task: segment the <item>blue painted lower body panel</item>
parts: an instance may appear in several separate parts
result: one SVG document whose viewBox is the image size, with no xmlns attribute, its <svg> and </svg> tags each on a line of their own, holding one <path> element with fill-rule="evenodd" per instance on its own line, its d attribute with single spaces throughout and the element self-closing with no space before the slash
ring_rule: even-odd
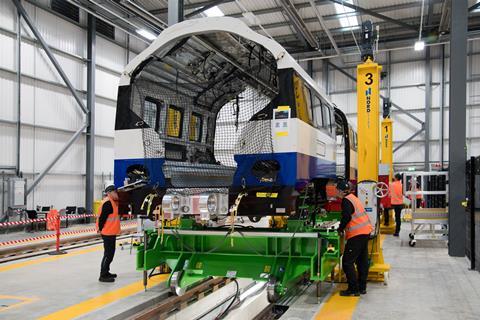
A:
<svg viewBox="0 0 480 320">
<path fill-rule="evenodd" d="M 166 159 L 160 158 L 139 158 L 137 159 L 116 159 L 114 162 L 114 183 L 116 188 L 120 187 L 124 185 L 124 181 L 127 176 L 127 169 L 133 165 L 142 165 L 147 168 L 150 178 L 149 184 L 153 185 L 158 184 L 159 187 L 165 187 L 165 178 L 163 172 L 162 167 Z"/>
<path fill-rule="evenodd" d="M 243 183 L 247 186 L 264 186 L 264 187 L 276 185 L 277 186 L 296 186 L 304 184 L 316 178 L 336 178 L 336 163 L 334 162 L 303 154 L 294 152 L 288 153 L 255 154 L 247 155 L 235 155 L 234 159 L 237 163 L 237 168 L 233 182 L 233 186 L 241 186 Z M 252 174 L 252 168 L 256 162 L 263 160 L 276 160 L 281 165 L 275 182 L 262 182 Z"/>
</svg>

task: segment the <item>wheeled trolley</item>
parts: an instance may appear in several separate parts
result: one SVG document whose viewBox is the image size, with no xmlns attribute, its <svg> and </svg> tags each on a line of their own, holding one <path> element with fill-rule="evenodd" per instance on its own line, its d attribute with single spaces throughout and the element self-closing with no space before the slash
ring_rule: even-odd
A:
<svg viewBox="0 0 480 320">
<path fill-rule="evenodd" d="M 432 171 L 430 172 L 410 172 L 404 173 L 403 179 L 404 193 L 411 201 L 411 231 L 409 235 L 409 245 L 413 248 L 416 244 L 416 240 L 448 240 L 448 208 L 447 206 L 448 186 L 447 182 L 448 178 L 448 172 L 440 172 Z"/>
</svg>

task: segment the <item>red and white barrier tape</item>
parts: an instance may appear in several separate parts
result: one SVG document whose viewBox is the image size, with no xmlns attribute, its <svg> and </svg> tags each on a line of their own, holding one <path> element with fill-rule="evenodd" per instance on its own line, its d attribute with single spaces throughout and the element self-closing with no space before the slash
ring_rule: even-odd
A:
<svg viewBox="0 0 480 320">
<path fill-rule="evenodd" d="M 50 234 L 29 238 L 23 239 L 13 240 L 2 242 L 0 242 L 0 247 L 4 246 L 20 244 L 21 243 L 31 242 L 41 240 L 57 237 L 55 233 L 51 234 Z M 79 234 L 84 233 L 96 233 L 96 228 L 89 228 L 85 229 L 82 229 L 62 232 L 61 231 L 60 236 L 66 236 Z M 122 228 L 127 227 L 134 225 L 136 225 L 136 221 L 130 221 L 122 224 L 121 225 Z"/>
<path fill-rule="evenodd" d="M 33 219 L 18 221 L 12 221 L 8 222 L 0 223 L 0 228 L 3 227 L 14 226 L 19 225 L 23 225 L 37 222 L 41 222 L 54 221 L 58 218 L 54 217 L 50 217 L 52 218 L 45 218 Z M 81 215 L 61 215 L 60 218 L 62 220 L 71 219 L 84 218 L 91 217 L 95 217 L 95 215 L 93 214 L 85 214 Z"/>
<path fill-rule="evenodd" d="M 3 242 L 0 243 L 0 247 L 2 246 L 13 245 L 28 242 L 41 240 L 55 237 L 55 234 L 49 234 L 47 235 L 39 236 L 31 238 L 22 239 L 14 240 Z"/>
</svg>

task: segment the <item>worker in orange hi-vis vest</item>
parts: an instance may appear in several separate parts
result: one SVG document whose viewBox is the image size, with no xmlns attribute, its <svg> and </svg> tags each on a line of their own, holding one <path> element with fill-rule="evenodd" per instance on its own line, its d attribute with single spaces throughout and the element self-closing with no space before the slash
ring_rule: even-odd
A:
<svg viewBox="0 0 480 320">
<path fill-rule="evenodd" d="M 348 284 L 348 289 L 340 292 L 340 296 L 358 296 L 361 294 L 366 294 L 366 287 L 369 267 L 368 254 L 368 242 L 371 234 L 374 228 L 364 207 L 359 199 L 351 193 L 351 189 L 350 184 L 346 181 L 339 181 L 336 186 L 337 190 L 337 196 L 342 199 L 342 215 L 338 231 L 340 234 L 345 233 L 346 243 L 342 259 L 343 270 L 346 276 Z M 358 278 L 354 265 L 355 263 L 358 273 Z"/>
<path fill-rule="evenodd" d="M 421 191 L 420 184 L 417 180 L 411 180 L 410 183 L 410 191 L 413 192 L 419 192 Z M 423 197 L 422 194 L 418 193 L 417 193 L 415 197 L 416 208 L 420 208 L 422 204 Z M 412 200 L 412 196 L 413 195 L 409 196 L 409 199 Z M 413 201 L 412 202 L 413 204 Z"/>
<path fill-rule="evenodd" d="M 401 212 L 403 208 L 403 186 L 401 180 L 402 179 L 401 175 L 397 173 L 393 178 L 393 182 L 391 182 L 389 187 L 391 199 L 391 203 L 393 208 L 395 212 L 395 220 L 396 226 L 395 231 L 393 235 L 394 236 L 398 237 L 399 235 L 401 224 Z"/>
<path fill-rule="evenodd" d="M 97 218 L 97 230 L 102 236 L 104 247 L 104 255 L 101 264 L 101 268 L 99 280 L 101 282 L 114 282 L 117 275 L 110 273 L 110 265 L 114 258 L 116 243 L 116 238 L 120 233 L 120 217 L 118 211 L 118 195 L 113 185 L 109 185 L 104 192 L 105 196 L 99 210 Z"/>
</svg>

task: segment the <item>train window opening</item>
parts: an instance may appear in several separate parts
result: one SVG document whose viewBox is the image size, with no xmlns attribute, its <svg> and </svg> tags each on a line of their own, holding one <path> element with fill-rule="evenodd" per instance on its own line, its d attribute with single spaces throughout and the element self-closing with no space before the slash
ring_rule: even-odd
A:
<svg viewBox="0 0 480 320">
<path fill-rule="evenodd" d="M 144 101 L 143 120 L 149 127 L 154 129 L 157 133 L 159 130 L 159 124 L 160 112 L 162 104 L 161 102 L 157 100 L 150 97 L 146 97 Z"/>
<path fill-rule="evenodd" d="M 189 123 L 189 139 L 190 141 L 201 142 L 202 136 L 203 122 L 203 118 L 200 114 L 193 112 L 191 115 Z"/>
<path fill-rule="evenodd" d="M 312 103 L 312 97 L 311 90 L 306 86 L 303 87 L 306 108 L 307 110 L 308 118 L 311 124 L 313 123 Z"/>
<path fill-rule="evenodd" d="M 323 126 L 326 130 L 330 131 L 331 124 L 330 111 L 327 105 L 324 105 L 322 109 L 323 109 Z"/>
<path fill-rule="evenodd" d="M 352 128 L 349 127 L 348 138 L 349 136 L 349 142 L 352 149 L 354 146 L 354 136 Z"/>
<path fill-rule="evenodd" d="M 333 108 L 329 107 L 328 110 L 329 108 L 330 121 L 331 119 L 330 123 L 329 130 L 332 136 L 335 136 L 335 126 L 336 126 L 335 122 L 335 118 Z"/>
<path fill-rule="evenodd" d="M 311 125 L 312 125 L 311 105 L 311 98 L 310 89 L 305 86 L 303 80 L 296 74 L 294 74 L 293 78 L 295 99 L 297 115 L 297 118 Z"/>
<path fill-rule="evenodd" d="M 167 134 L 168 137 L 179 138 L 182 136 L 183 118 L 184 117 L 183 110 L 175 106 L 171 105 L 169 107 L 168 105 L 167 120 L 167 124 L 166 128 Z"/>
<path fill-rule="evenodd" d="M 313 107 L 314 119 L 316 128 L 322 128 L 323 126 L 323 121 L 322 110 L 323 108 L 321 100 L 316 96 L 313 96 Z"/>
</svg>

